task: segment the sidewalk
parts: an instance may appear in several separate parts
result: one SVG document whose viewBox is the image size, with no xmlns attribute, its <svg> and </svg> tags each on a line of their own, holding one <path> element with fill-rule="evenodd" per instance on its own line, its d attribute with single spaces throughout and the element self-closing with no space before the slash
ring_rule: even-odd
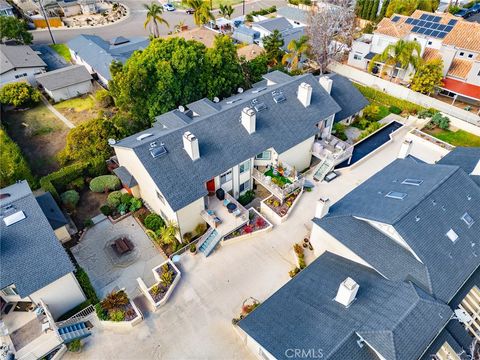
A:
<svg viewBox="0 0 480 360">
<path fill-rule="evenodd" d="M 391 95 L 417 104 L 429 108 L 435 108 L 446 114 L 457 118 L 474 125 L 480 127 L 480 116 L 448 104 L 436 99 L 411 90 L 407 88 L 372 75 L 363 71 L 350 66 L 339 63 L 333 63 L 329 65 L 329 70 L 344 76 L 355 82 L 381 90 Z"/>
</svg>

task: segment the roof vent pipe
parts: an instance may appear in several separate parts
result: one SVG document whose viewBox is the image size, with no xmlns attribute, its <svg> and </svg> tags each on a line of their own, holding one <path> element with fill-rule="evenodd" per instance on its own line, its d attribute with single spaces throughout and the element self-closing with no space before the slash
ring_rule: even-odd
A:
<svg viewBox="0 0 480 360">
<path fill-rule="evenodd" d="M 301 102 L 304 107 L 308 107 L 311 103 L 312 91 L 312 86 L 304 82 L 303 82 L 299 85 L 298 90 L 298 92 L 297 96 L 299 101 Z"/>
</svg>

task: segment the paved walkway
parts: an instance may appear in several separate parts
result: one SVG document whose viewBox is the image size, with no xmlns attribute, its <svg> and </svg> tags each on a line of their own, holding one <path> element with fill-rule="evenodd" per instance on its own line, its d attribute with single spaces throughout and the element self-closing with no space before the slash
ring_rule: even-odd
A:
<svg viewBox="0 0 480 360">
<path fill-rule="evenodd" d="M 96 327 L 93 331 L 93 335 L 85 341 L 85 346 L 81 354 L 66 353 L 64 359 L 139 359 L 255 359 L 254 355 L 249 352 L 236 333 L 231 323 L 231 319 L 238 316 L 243 300 L 251 296 L 263 302 L 289 280 L 288 271 L 294 267 L 295 261 L 292 248 L 293 244 L 301 241 L 311 228 L 311 220 L 314 215 L 316 202 L 321 197 L 328 197 L 332 202 L 336 202 L 354 188 L 390 163 L 396 158 L 403 140 L 411 127 L 405 126 L 394 134 L 393 141 L 389 143 L 380 151 L 351 169 L 342 169 L 338 178 L 329 183 L 320 183 L 310 192 L 305 192 L 300 199 L 298 205 L 285 223 L 274 227 L 272 231 L 251 239 L 222 246 L 206 259 L 202 254 L 192 255 L 187 253 L 182 256 L 180 266 L 182 273 L 181 281 L 167 304 L 155 313 L 149 313 L 144 321 L 129 332 L 114 332 Z"/>
<path fill-rule="evenodd" d="M 60 120 L 69 128 L 72 129 L 76 126 L 62 114 L 53 107 L 43 95 L 42 94 L 41 99 L 42 101 L 48 109 L 49 110 Z"/>
</svg>

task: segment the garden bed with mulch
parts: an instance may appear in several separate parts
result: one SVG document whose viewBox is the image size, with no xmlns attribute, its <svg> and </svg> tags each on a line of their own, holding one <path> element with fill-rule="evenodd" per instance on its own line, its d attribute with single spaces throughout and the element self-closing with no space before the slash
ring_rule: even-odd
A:
<svg viewBox="0 0 480 360">
<path fill-rule="evenodd" d="M 249 209 L 249 219 L 248 223 L 237 229 L 232 232 L 224 237 L 224 240 L 228 240 L 236 238 L 242 236 L 250 234 L 263 230 L 267 228 L 272 225 L 268 221 L 257 212 L 252 209 Z"/>
<path fill-rule="evenodd" d="M 155 270 L 159 276 L 163 280 L 149 289 L 149 293 L 155 303 L 159 303 L 165 296 L 172 285 L 175 279 L 178 275 L 176 271 L 169 263 L 165 263 L 163 266 L 159 267 Z M 167 276 L 167 284 L 163 281 L 165 280 L 165 276 Z M 165 273 L 169 273 L 172 275 L 165 275 Z"/>
<path fill-rule="evenodd" d="M 283 205 L 277 197 L 273 196 L 272 196 L 264 201 L 264 203 L 278 215 L 278 216 L 283 217 L 287 214 L 289 210 L 292 206 L 297 198 L 301 193 L 301 188 L 297 189 L 284 200 Z"/>
</svg>

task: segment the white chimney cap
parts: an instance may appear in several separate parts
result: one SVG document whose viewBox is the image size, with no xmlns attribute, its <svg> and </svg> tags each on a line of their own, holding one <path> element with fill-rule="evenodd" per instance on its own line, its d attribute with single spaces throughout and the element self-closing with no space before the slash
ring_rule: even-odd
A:
<svg viewBox="0 0 480 360">
<path fill-rule="evenodd" d="M 358 293 L 359 286 L 351 277 L 347 277 L 339 286 L 335 300 L 346 307 L 349 307 L 356 297 L 357 291 Z"/>
</svg>

